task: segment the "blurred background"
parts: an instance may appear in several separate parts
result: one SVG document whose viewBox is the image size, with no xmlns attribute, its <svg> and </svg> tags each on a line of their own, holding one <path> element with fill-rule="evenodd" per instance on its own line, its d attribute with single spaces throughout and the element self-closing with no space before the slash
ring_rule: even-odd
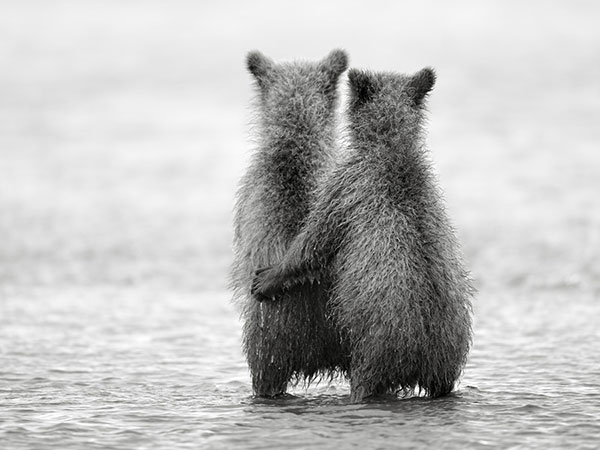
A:
<svg viewBox="0 0 600 450">
<path fill-rule="evenodd" d="M 403 442 L 455 442 L 446 448 L 472 448 L 471 444 L 537 448 L 597 446 L 599 401 L 600 229 L 600 3 L 592 1 L 330 1 L 54 0 L 3 0 L 0 5 L 0 434 L 9 448 L 28 448 L 35 439 L 47 447 L 74 448 L 173 448 L 210 441 L 213 449 L 246 447 L 275 448 L 318 441 L 338 449 L 341 436 L 351 445 L 388 444 L 392 432 Z M 322 384 L 306 403 L 263 404 L 251 401 L 250 378 L 240 348 L 241 329 L 226 286 L 231 257 L 232 211 L 236 186 L 250 156 L 252 81 L 244 66 L 247 52 L 256 48 L 276 60 L 320 59 L 335 47 L 348 51 L 352 67 L 411 72 L 432 65 L 439 77 L 429 100 L 428 144 L 476 285 L 474 344 L 459 393 L 439 402 L 402 402 L 353 408 L 347 404 L 347 387 Z"/>
<path fill-rule="evenodd" d="M 531 286 L 598 286 L 600 130 L 600 8 L 595 2 L 577 1 L 342 2 L 122 1 L 24 1 L 3 1 L 0 11 L 0 286 L 141 285 L 195 290 L 224 290 L 231 253 L 231 213 L 236 183 L 249 158 L 251 80 L 243 61 L 248 50 L 258 49 L 277 60 L 320 59 L 336 46 L 348 50 L 352 67 L 413 72 L 427 65 L 437 68 L 439 79 L 430 100 L 429 143 L 450 210 L 480 289 Z"/>
<path fill-rule="evenodd" d="M 3 2 L 0 17 L 0 239 L 0 285 L 123 284 L 167 285 L 196 290 L 224 289 L 231 256 L 231 212 L 236 183 L 248 160 L 251 82 L 243 61 L 248 50 L 259 49 L 276 60 L 320 59 L 336 46 L 348 50 L 353 67 L 412 72 L 429 65 L 437 68 L 439 79 L 430 101 L 429 144 L 454 218 L 479 287 L 495 286 L 596 284 L 598 275 L 600 158 L 600 48 L 599 7 L 593 2 L 476 2 L 309 2 L 82 1 L 26 1 Z"/>
</svg>

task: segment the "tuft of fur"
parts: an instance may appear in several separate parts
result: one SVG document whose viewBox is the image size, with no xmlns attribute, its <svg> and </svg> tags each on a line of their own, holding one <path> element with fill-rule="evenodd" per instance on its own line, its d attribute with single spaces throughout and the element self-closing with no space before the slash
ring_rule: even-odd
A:
<svg viewBox="0 0 600 450">
<path fill-rule="evenodd" d="M 424 142 L 424 99 L 435 83 L 435 73 L 427 68 L 412 76 L 389 73 L 374 73 L 352 69 L 348 75 L 350 85 L 349 120 L 349 147 L 346 159 L 337 166 L 319 191 L 318 199 L 300 232 L 279 264 L 256 272 L 253 289 L 257 296 L 270 297 L 282 291 L 293 292 L 296 287 L 327 280 L 331 283 L 330 300 L 334 321 L 350 350 L 351 358 L 349 371 L 352 401 L 359 401 L 368 396 L 419 390 L 432 397 L 448 394 L 454 387 L 465 365 L 471 342 L 471 309 L 472 285 L 463 264 L 455 234 L 446 213 Z"/>
<path fill-rule="evenodd" d="M 295 62 L 278 64 L 256 51 L 247 54 L 247 68 L 256 80 L 258 91 L 257 113 L 258 147 L 239 186 L 234 217 L 234 262 L 231 282 L 243 321 L 243 349 L 249 365 L 255 395 L 269 397 L 285 393 L 289 381 L 309 381 L 322 376 L 333 376 L 345 363 L 346 358 L 340 348 L 340 339 L 327 311 L 325 286 L 311 285 L 278 296 L 279 302 L 260 304 L 250 298 L 250 286 L 256 268 L 272 265 L 279 261 L 300 229 L 314 200 L 315 189 L 332 164 L 336 142 L 336 110 L 338 99 L 337 87 L 340 76 L 347 68 L 348 58 L 344 51 L 334 50 L 320 62 Z"/>
</svg>

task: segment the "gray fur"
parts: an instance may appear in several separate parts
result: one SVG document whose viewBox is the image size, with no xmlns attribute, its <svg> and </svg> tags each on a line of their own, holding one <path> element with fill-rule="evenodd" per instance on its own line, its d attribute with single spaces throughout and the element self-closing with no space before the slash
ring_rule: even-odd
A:
<svg viewBox="0 0 600 450">
<path fill-rule="evenodd" d="M 322 375 L 333 376 L 347 359 L 339 348 L 340 339 L 326 309 L 326 295 L 323 287 L 308 285 L 292 293 L 280 295 L 279 302 L 261 304 L 252 300 L 249 294 L 253 275 L 256 268 L 272 265 L 279 261 L 302 225 L 314 200 L 314 193 L 319 181 L 330 168 L 336 143 L 336 113 L 339 77 L 347 67 L 348 57 L 342 50 L 335 50 L 318 63 L 299 62 L 277 64 L 258 52 L 250 52 L 247 58 L 247 67 L 254 77 L 258 88 L 257 111 L 258 147 L 239 186 L 234 219 L 234 263 L 231 283 L 243 318 L 243 347 L 251 372 L 253 389 L 256 395 L 269 397 L 284 394 L 289 381 L 305 380 L 309 382 Z"/>
<path fill-rule="evenodd" d="M 350 369 L 351 399 L 356 402 L 368 396 L 403 391 L 408 394 L 418 388 L 433 397 L 447 394 L 453 389 L 465 364 L 471 341 L 471 306 L 472 288 L 461 258 L 455 233 L 449 222 L 428 158 L 423 136 L 423 100 L 436 81 L 432 69 L 425 69 L 412 76 L 388 73 L 373 73 L 354 70 L 349 71 L 350 99 L 348 114 L 350 134 L 347 158 L 337 166 L 319 191 L 318 199 L 303 227 L 278 266 L 257 272 L 253 288 L 256 295 L 270 297 L 279 292 L 292 292 L 298 287 L 331 280 L 330 305 L 335 323 L 351 353 Z"/>
</svg>

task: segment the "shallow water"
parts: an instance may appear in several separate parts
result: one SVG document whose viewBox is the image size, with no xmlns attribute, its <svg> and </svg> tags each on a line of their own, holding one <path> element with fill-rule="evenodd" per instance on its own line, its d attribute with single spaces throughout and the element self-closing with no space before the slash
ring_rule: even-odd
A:
<svg viewBox="0 0 600 450">
<path fill-rule="evenodd" d="M 592 2 L 520 1 L 387 3 L 350 1 L 331 6 L 309 0 L 295 5 L 267 0 L 259 3 L 126 1 L 18 0 L 3 2 L 0 17 L 0 405 L 0 449 L 95 448 L 598 448 L 600 437 L 600 133 L 600 49 L 599 6 Z M 240 347 L 240 324 L 225 285 L 231 257 L 231 214 L 235 185 L 248 160 L 251 83 L 243 64 L 245 53 L 254 47 L 277 59 L 318 58 L 340 45 L 349 52 L 352 66 L 409 72 L 433 64 L 439 77 L 429 102 L 428 144 L 479 291 L 475 303 L 474 346 L 457 392 L 443 399 L 385 399 L 350 405 L 348 385 L 343 381 L 293 388 L 288 398 L 267 401 L 252 398 L 248 371 Z M 374 20 L 365 20 L 366 11 L 383 12 Z"/>
<path fill-rule="evenodd" d="M 600 431 L 600 371 L 598 361 L 599 330 L 588 318 L 600 316 L 597 297 L 570 290 L 541 294 L 536 298 L 487 298 L 479 301 L 474 348 L 459 389 L 448 397 L 434 400 L 421 398 L 372 400 L 363 404 L 350 404 L 348 385 L 342 381 L 295 388 L 287 399 L 265 400 L 252 398 L 248 372 L 239 348 L 239 325 L 226 293 L 161 292 L 135 289 L 70 289 L 3 292 L 0 305 L 0 431 L 4 448 L 219 448 L 388 448 L 392 447 L 497 448 L 596 448 Z"/>
</svg>

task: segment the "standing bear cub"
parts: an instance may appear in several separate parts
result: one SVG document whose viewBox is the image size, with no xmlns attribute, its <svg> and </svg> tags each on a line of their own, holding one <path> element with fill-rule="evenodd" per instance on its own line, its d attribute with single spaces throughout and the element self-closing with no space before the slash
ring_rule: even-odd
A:
<svg viewBox="0 0 600 450">
<path fill-rule="evenodd" d="M 252 300 L 249 294 L 255 268 L 273 265 L 279 261 L 300 229 L 314 201 L 315 189 L 331 165 L 336 143 L 336 110 L 338 99 L 338 79 L 348 66 L 348 58 L 344 51 L 334 50 L 319 63 L 299 62 L 277 64 L 257 51 L 247 56 L 247 68 L 255 79 L 258 92 L 257 111 L 258 148 L 239 187 L 234 219 L 234 259 L 232 282 L 236 299 L 240 305 L 243 323 L 243 348 L 250 368 L 254 394 L 269 397 L 285 394 L 288 382 L 303 379 L 309 381 L 322 375 L 332 375 L 345 365 L 348 358 L 340 348 L 340 337 L 330 321 L 326 303 L 326 294 L 323 287 L 307 285 L 292 292 L 278 294 L 279 302 L 261 304 Z"/>
<path fill-rule="evenodd" d="M 334 321 L 350 353 L 349 371 L 352 401 L 359 401 L 368 396 L 400 392 L 410 393 L 417 389 L 432 397 L 443 396 L 452 390 L 464 367 L 471 342 L 471 284 L 462 262 L 454 231 L 449 222 L 426 152 L 423 128 L 425 98 L 436 82 L 433 70 L 426 68 L 412 76 L 389 73 L 372 73 L 353 69 L 349 72 L 350 100 L 348 109 L 349 129 L 349 146 L 347 158 L 337 166 L 319 191 L 316 202 L 300 231 L 278 264 L 257 271 L 253 285 L 253 292 L 258 300 L 293 301 L 292 292 L 307 285 L 318 285 L 323 279 L 330 282 L 329 303 Z M 291 296 L 285 299 L 280 295 L 284 292 Z"/>
</svg>

